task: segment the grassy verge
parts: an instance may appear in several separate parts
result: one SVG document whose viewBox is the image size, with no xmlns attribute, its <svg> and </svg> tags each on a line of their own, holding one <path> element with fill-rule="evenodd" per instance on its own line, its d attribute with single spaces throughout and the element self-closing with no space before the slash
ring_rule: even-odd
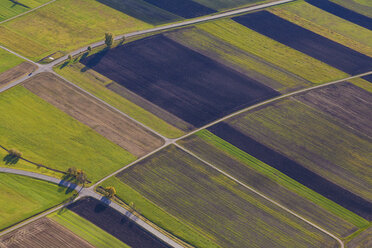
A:
<svg viewBox="0 0 372 248">
<path fill-rule="evenodd" d="M 270 12 L 298 25 L 310 30 L 329 39 L 339 43 L 354 50 L 372 57 L 372 31 L 357 25 L 320 9 L 303 1 L 298 1 L 293 3 L 284 5 L 276 8 L 272 8 Z"/>
<path fill-rule="evenodd" d="M 66 193 L 64 188 L 62 188 L 57 185 L 23 176 L 0 173 L 0 206 L 1 210 L 0 217 L 0 230 L 10 226 L 58 204 L 72 196 L 73 192 Z"/>
<path fill-rule="evenodd" d="M 127 114 L 138 121 L 163 135 L 169 138 L 175 138 L 183 135 L 185 133 L 180 130 L 167 123 L 158 117 L 140 107 L 133 103 L 110 90 L 104 86 L 112 81 L 92 70 L 82 72 L 83 65 L 78 63 L 63 67 L 61 66 L 54 69 L 54 70 L 68 80 L 98 97 L 114 107 Z"/>
<path fill-rule="evenodd" d="M 38 60 L 58 51 L 67 52 L 83 46 L 103 39 L 105 32 L 111 32 L 117 35 L 152 27 L 153 26 L 134 18 L 94 0 L 58 0 L 50 4 L 33 12 L 5 23 L 0 26 L 0 43 L 21 54 L 33 60 Z"/>
<path fill-rule="evenodd" d="M 78 215 L 67 209 L 63 209 L 50 215 L 47 217 L 54 220 L 68 229 L 91 244 L 96 247 L 105 248 L 118 247 L 129 248 L 129 246 L 125 244 L 113 236 L 98 227 L 89 221 L 83 218 Z"/>
<path fill-rule="evenodd" d="M 239 24 L 229 19 L 225 19 L 197 25 L 198 27 L 227 42 L 243 50 L 253 54 L 294 74 L 298 75 L 307 80 L 314 83 L 322 83 L 344 78 L 348 76 L 347 74 L 336 69 L 322 62 L 284 45 Z"/>
<path fill-rule="evenodd" d="M 25 158 L 47 166 L 53 168 L 65 171 L 70 167 L 76 167 L 84 170 L 88 175 L 88 179 L 93 182 L 135 160 L 134 156 L 117 145 L 109 141 L 94 131 L 43 100 L 21 86 L 18 86 L 0 94 L 0 139 L 4 147 L 13 148 L 20 150 Z"/>
<path fill-rule="evenodd" d="M 123 182 L 116 177 L 111 177 L 102 184 L 103 187 L 110 186 L 114 186 L 118 192 L 117 196 L 128 205 L 132 202 L 134 202 L 136 207 L 136 211 L 142 215 L 156 225 L 174 235 L 187 243 L 191 244 L 196 247 L 219 247 L 219 246 L 199 232 L 185 224 L 175 217 L 168 213 Z"/>
<path fill-rule="evenodd" d="M 22 63 L 24 60 L 4 50 L 0 48 L 0 74 L 5 71 L 14 67 Z"/>
<path fill-rule="evenodd" d="M 328 199 L 321 195 L 306 187 L 277 170 L 253 157 L 222 139 L 206 130 L 203 130 L 195 134 L 196 135 L 215 147 L 228 154 L 256 170 L 267 177 L 275 181 L 301 196 L 305 197 L 328 211 L 360 228 L 362 228 L 368 225 L 368 221 Z"/>
</svg>

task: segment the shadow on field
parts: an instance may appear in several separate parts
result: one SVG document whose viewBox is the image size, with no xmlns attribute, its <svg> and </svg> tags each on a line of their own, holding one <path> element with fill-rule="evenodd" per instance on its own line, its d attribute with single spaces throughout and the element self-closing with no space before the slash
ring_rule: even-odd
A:
<svg viewBox="0 0 372 248">
<path fill-rule="evenodd" d="M 97 53 L 90 57 L 90 58 L 86 64 L 85 62 L 85 67 L 81 69 L 81 72 L 84 72 L 99 64 L 101 60 L 105 57 L 109 50 L 110 49 L 106 48 L 105 49 Z M 88 56 L 86 56 L 83 58 L 82 56 L 81 60 L 83 60 Z"/>
<path fill-rule="evenodd" d="M 16 7 L 14 6 L 19 6 L 30 9 L 30 7 L 15 0 L 8 0 L 13 3 L 13 4 L 11 8 Z"/>
<path fill-rule="evenodd" d="M 3 162 L 4 161 L 6 165 L 10 165 L 15 164 L 19 161 L 19 157 L 8 154 L 3 158 Z"/>
</svg>

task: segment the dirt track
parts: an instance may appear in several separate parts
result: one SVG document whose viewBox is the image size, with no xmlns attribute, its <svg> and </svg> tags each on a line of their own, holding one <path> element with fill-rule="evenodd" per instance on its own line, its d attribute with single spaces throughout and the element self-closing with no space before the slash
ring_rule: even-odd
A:
<svg viewBox="0 0 372 248">
<path fill-rule="evenodd" d="M 44 217 L 34 222 L 12 232 L 1 237 L 0 238 L 0 248 L 49 248 L 53 247 L 76 248 L 76 247 L 83 248 L 93 248 L 93 246 L 70 231 L 64 227 L 50 219 Z"/>
<path fill-rule="evenodd" d="M 76 119 L 81 122 L 87 125 L 108 139 L 117 144 L 136 156 L 142 156 L 158 147 L 162 145 L 162 139 L 158 137 L 111 109 L 105 106 L 89 96 L 50 73 L 43 73 L 25 82 L 24 86 L 32 92 Z"/>
<path fill-rule="evenodd" d="M 36 65 L 29 62 L 24 62 L 0 74 L 0 86 L 11 82 L 23 76 L 32 72 L 37 69 L 37 66 Z"/>
</svg>

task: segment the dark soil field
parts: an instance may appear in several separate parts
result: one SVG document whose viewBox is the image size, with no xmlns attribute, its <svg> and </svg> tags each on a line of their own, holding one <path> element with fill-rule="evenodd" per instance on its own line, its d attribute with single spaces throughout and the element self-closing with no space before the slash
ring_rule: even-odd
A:
<svg viewBox="0 0 372 248">
<path fill-rule="evenodd" d="M 0 238 L 0 247 L 9 248 L 50 248 L 54 247 L 75 248 L 77 247 L 82 248 L 93 248 L 93 246 L 70 231 L 64 227 L 54 221 L 47 218 L 43 218 L 9 233 L 1 237 Z"/>
<path fill-rule="evenodd" d="M 125 117 L 96 100 L 58 77 L 50 73 L 44 73 L 34 77 L 33 79 L 23 84 L 27 89 L 81 122 L 87 125 L 108 139 L 117 144 L 131 153 L 136 156 L 142 156 L 162 145 L 163 141 L 157 136 Z"/>
<path fill-rule="evenodd" d="M 305 1 L 317 7 L 330 13 L 340 17 L 356 24 L 366 28 L 372 30 L 372 18 L 365 16 L 346 8 L 328 0 L 307 0 Z"/>
<path fill-rule="evenodd" d="M 211 132 L 254 157 L 271 166 L 304 185 L 320 194 L 337 203 L 347 209 L 354 212 L 368 220 L 372 220 L 372 203 L 371 203 L 356 195 L 331 182 L 290 159 L 262 144 L 242 133 L 225 123 L 220 123 L 207 129 Z"/>
<path fill-rule="evenodd" d="M 364 79 L 372 83 L 372 74 L 370 75 L 369 75 L 362 77 Z"/>
<path fill-rule="evenodd" d="M 232 112 L 269 98 L 279 95 L 279 93 L 250 78 L 190 49 L 183 46 L 162 35 L 157 35 L 152 37 L 140 40 L 83 59 L 82 63 L 125 87 L 135 93 L 191 124 L 197 127 L 212 121 Z"/>
<path fill-rule="evenodd" d="M 216 11 L 198 3 L 191 0 L 143 0 L 153 5 L 170 12 L 176 15 L 186 18 L 192 18 L 206 15 L 211 14 L 216 12 Z"/>
<path fill-rule="evenodd" d="M 353 75 L 358 74 L 372 70 L 372 58 L 351 49 L 317 34 L 292 23 L 266 11 L 262 11 L 236 17 L 231 19 L 245 26 L 271 38 L 290 47 L 317 59 L 345 72 Z"/>
<path fill-rule="evenodd" d="M 24 62 L 0 74 L 0 86 L 11 82 L 19 78 L 32 72 L 37 69 L 37 66 L 29 62 Z"/>
<path fill-rule="evenodd" d="M 161 9 L 146 2 L 142 0 L 97 0 L 97 1 L 126 14 L 148 23 L 155 25 L 157 25 L 181 20 L 182 18 L 167 11 Z"/>
<path fill-rule="evenodd" d="M 364 90 L 352 84 L 346 82 L 344 83 L 340 83 L 336 85 L 332 85 L 311 91 L 295 97 L 297 99 L 308 105 L 316 108 L 334 117 L 338 118 L 341 122 L 358 131 L 372 138 L 372 93 Z"/>
<path fill-rule="evenodd" d="M 93 198 L 85 198 L 68 206 L 67 208 L 96 225 L 100 228 L 107 232 L 131 247 L 152 248 L 165 248 L 169 247 L 141 228 L 125 216 L 115 210 L 111 208 L 99 201 Z"/>
<path fill-rule="evenodd" d="M 345 237 L 355 232 L 358 228 L 350 223 L 340 218 L 321 207 L 305 197 L 301 196 L 290 189 L 255 169 L 255 165 L 265 169 L 265 165 L 261 162 L 251 158 L 246 154 L 244 162 L 236 157 L 242 158 L 240 153 L 235 157 L 211 144 L 197 135 L 194 135 L 180 141 L 182 146 L 186 148 L 198 156 L 246 184 L 255 189 L 279 203 L 304 217 L 334 233 L 341 237 Z M 273 173 L 278 177 L 282 178 L 277 171 Z M 224 144 L 220 146 L 226 147 Z"/>
<path fill-rule="evenodd" d="M 120 173 L 117 177 L 123 182 L 163 209 L 177 218 L 185 224 L 194 228 L 220 246 L 232 248 L 249 247 L 286 247 L 306 248 L 315 247 L 337 247 L 335 240 L 278 207 L 244 187 L 238 184 L 194 157 L 173 146 L 169 146 L 164 149 Z"/>
</svg>

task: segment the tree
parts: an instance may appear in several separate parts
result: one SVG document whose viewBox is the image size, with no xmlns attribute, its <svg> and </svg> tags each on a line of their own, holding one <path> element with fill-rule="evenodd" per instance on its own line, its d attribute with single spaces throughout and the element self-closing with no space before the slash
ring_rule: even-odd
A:
<svg viewBox="0 0 372 248">
<path fill-rule="evenodd" d="M 114 37 L 112 33 L 105 33 L 105 43 L 108 48 L 111 48 L 113 44 L 114 40 Z"/>
<path fill-rule="evenodd" d="M 68 59 L 71 63 L 72 59 L 72 56 L 70 55 L 68 55 Z"/>
<path fill-rule="evenodd" d="M 12 148 L 13 149 L 9 149 L 8 152 L 10 156 L 15 157 L 21 158 L 22 157 L 22 153 L 16 149 Z"/>
<path fill-rule="evenodd" d="M 84 171 L 80 169 L 77 170 L 76 180 L 78 184 L 82 184 L 84 185 L 87 180 L 87 177 Z"/>
<path fill-rule="evenodd" d="M 88 46 L 87 50 L 89 51 L 87 52 L 91 52 L 92 50 L 91 46 Z"/>
<path fill-rule="evenodd" d="M 107 197 L 110 198 L 114 197 L 116 194 L 116 189 L 114 187 L 110 186 L 108 187 L 106 187 L 105 190 L 107 194 Z"/>
<path fill-rule="evenodd" d="M 74 167 L 70 167 L 69 169 L 68 167 L 67 174 L 70 175 L 72 177 L 76 177 L 77 175 L 77 169 Z"/>
<path fill-rule="evenodd" d="M 135 211 L 136 207 L 134 203 L 135 202 L 130 202 L 129 206 L 131 211 Z"/>
</svg>

